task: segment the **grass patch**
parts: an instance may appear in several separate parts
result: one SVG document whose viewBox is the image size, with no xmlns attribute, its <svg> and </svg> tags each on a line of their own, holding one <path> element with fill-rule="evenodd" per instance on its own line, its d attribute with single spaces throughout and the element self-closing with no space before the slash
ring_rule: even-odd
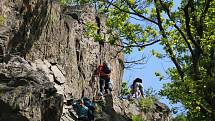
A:
<svg viewBox="0 0 215 121">
<path fill-rule="evenodd" d="M 146 121 L 139 115 L 133 115 L 132 117 L 132 121 Z"/>
<path fill-rule="evenodd" d="M 67 4 L 71 4 L 78 3 L 79 0 L 60 0 L 60 3 L 63 5 Z"/>
<path fill-rule="evenodd" d="M 0 26 L 3 26 L 5 22 L 5 17 L 1 15 L 0 16 Z"/>
</svg>

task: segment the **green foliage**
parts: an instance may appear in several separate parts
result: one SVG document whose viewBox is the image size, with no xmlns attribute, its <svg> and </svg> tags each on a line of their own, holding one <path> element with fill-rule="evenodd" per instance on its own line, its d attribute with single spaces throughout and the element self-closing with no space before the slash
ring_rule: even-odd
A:
<svg viewBox="0 0 215 121">
<path fill-rule="evenodd" d="M 125 53 L 132 53 L 132 47 L 136 47 L 140 50 L 144 50 L 144 47 L 158 42 L 163 47 L 164 53 L 157 52 L 152 50 L 152 54 L 157 57 L 160 58 L 168 57 L 176 67 L 169 68 L 167 72 L 172 82 L 164 85 L 164 89 L 160 93 L 161 95 L 166 96 L 174 103 L 181 102 L 187 110 L 187 117 L 192 120 L 199 121 L 209 121 L 215 119 L 215 108 L 214 104 L 215 96 L 215 43 L 215 32 L 214 28 L 215 22 L 215 0 L 182 0 L 178 8 L 173 8 L 174 4 L 174 0 L 148 0 L 144 1 L 126 0 L 118 0 L 116 1 L 97 1 L 98 8 L 98 12 L 106 14 L 107 18 L 106 24 L 110 29 L 109 33 L 111 37 L 111 44 L 115 43 L 114 38 L 116 38 L 114 32 L 117 32 L 119 37 L 122 41 Z M 155 73 L 156 76 L 163 77 L 159 73 Z M 94 35 L 93 37 L 98 37 Z"/>
<path fill-rule="evenodd" d="M 155 76 L 159 78 L 160 81 L 164 79 L 164 75 L 163 77 L 159 72 L 155 72 Z"/>
<path fill-rule="evenodd" d="M 152 110 L 155 102 L 154 98 L 150 97 L 145 97 L 147 98 L 141 98 L 141 101 L 140 99 L 139 103 L 141 110 L 145 111 Z"/>
<path fill-rule="evenodd" d="M 145 111 L 145 112 L 154 110 L 155 109 L 155 105 L 154 105 L 156 101 L 160 100 L 159 99 L 159 98 L 158 94 L 155 92 L 156 91 L 151 88 L 150 88 L 146 90 L 145 91 L 145 95 L 144 93 L 145 97 L 140 99 L 139 102 L 139 103 L 141 110 Z"/>
<path fill-rule="evenodd" d="M 121 95 L 126 95 L 130 94 L 130 90 L 128 86 L 128 83 L 125 81 L 122 82 Z"/>
<path fill-rule="evenodd" d="M 151 51 L 152 55 L 153 55 L 158 58 L 162 58 L 162 57 L 161 53 L 158 52 L 153 49 Z"/>
<path fill-rule="evenodd" d="M 152 88 L 147 88 L 149 89 L 145 90 L 144 91 L 145 95 L 144 93 L 145 97 L 151 98 L 155 101 L 158 101 L 160 98 L 157 92 Z"/>
<path fill-rule="evenodd" d="M 69 3 L 73 0 L 60 0 L 60 3 L 64 5 L 65 4 Z"/>
<path fill-rule="evenodd" d="M 95 23 L 89 22 L 85 24 L 85 34 L 87 37 L 91 37 L 95 39 L 96 42 L 104 42 L 104 39 L 101 34 L 99 34 L 96 32 L 100 29 L 99 28 Z"/>
<path fill-rule="evenodd" d="M 0 16 L 0 26 L 4 25 L 5 21 L 5 17 L 1 15 Z"/>
<path fill-rule="evenodd" d="M 172 121 L 188 121 L 188 120 L 186 116 L 182 114 L 181 114 L 179 115 L 177 115 L 174 119 L 173 117 Z"/>
<path fill-rule="evenodd" d="M 145 121 L 141 116 L 137 115 L 133 115 L 132 117 L 132 121 Z"/>
</svg>

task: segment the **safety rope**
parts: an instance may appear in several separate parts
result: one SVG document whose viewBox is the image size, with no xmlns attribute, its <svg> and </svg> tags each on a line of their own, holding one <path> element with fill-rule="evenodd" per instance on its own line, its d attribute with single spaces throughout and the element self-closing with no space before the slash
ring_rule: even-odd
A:
<svg viewBox="0 0 215 121">
<path fill-rule="evenodd" d="M 102 58 L 101 60 L 102 56 L 101 58 L 102 54 L 102 49 L 100 41 L 99 43 L 99 64 L 96 69 L 96 73 L 95 80 L 96 87 L 94 91 L 95 91 L 93 97 L 93 98 L 97 98 L 97 96 L 100 90 L 100 85 L 99 87 L 100 83 L 99 85 L 100 76 L 100 73 L 98 69 L 101 69 L 99 67 L 102 63 Z M 97 25 L 97 26 L 99 29 L 97 30 L 97 34 L 100 34 L 100 18 L 99 20 L 98 14 L 96 2 L 94 4 L 95 13 L 96 17 L 95 17 Z"/>
<path fill-rule="evenodd" d="M 79 51 L 78 49 L 79 52 L 78 55 L 79 53 L 78 57 L 79 61 L 78 65 L 80 68 L 82 72 L 81 64 L 82 66 L 83 64 L 84 63 L 80 63 L 81 55 L 81 46 L 79 42 L 78 45 L 79 43 L 78 47 Z M 82 92 L 81 96 L 83 99 L 84 95 L 84 87 L 85 83 L 83 82 L 86 80 L 83 80 L 81 86 L 82 86 L 81 89 L 82 87 Z M 80 41 L 83 41 L 83 30 L 81 36 Z M 79 80 L 80 78 L 80 73 L 79 75 Z"/>
</svg>

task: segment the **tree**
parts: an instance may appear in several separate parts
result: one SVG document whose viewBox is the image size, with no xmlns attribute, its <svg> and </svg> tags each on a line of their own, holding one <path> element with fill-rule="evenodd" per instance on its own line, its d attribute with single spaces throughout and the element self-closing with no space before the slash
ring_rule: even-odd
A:
<svg viewBox="0 0 215 121">
<path fill-rule="evenodd" d="M 128 82 L 124 81 L 123 80 L 121 90 L 121 95 L 123 96 L 131 94 L 130 93 L 130 88 L 129 90 Z"/>
<path fill-rule="evenodd" d="M 173 117 L 172 121 L 188 121 L 188 120 L 185 115 L 181 114 L 179 115 L 177 115 L 174 119 Z"/>
<path fill-rule="evenodd" d="M 100 13 L 107 16 L 106 24 L 109 28 L 106 34 L 112 35 L 109 38 L 109 43 L 123 47 L 125 53 L 131 53 L 133 47 L 137 47 L 140 51 L 144 51 L 144 47 L 149 46 L 155 43 L 162 45 L 165 52 L 164 54 L 154 51 L 151 53 L 160 58 L 169 57 L 174 64 L 176 66 L 168 69 L 167 73 L 170 75 L 172 82 L 165 85 L 163 90 L 161 91 L 161 95 L 167 96 L 173 103 L 180 102 L 188 109 L 188 117 L 197 121 L 210 120 L 215 119 L 215 59 L 215 32 L 214 28 L 215 22 L 215 0 L 182 0 L 180 6 L 174 11 L 174 1 L 170 0 L 113 0 L 109 1 L 97 0 L 96 4 Z M 91 35 L 103 41 L 103 38 L 96 33 Z M 116 40 L 120 40 L 122 44 L 117 44 Z"/>
</svg>

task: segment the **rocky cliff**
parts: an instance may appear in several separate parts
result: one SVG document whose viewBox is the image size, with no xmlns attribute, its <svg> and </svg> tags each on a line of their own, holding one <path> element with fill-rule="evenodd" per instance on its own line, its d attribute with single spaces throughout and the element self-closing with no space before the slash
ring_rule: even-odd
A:
<svg viewBox="0 0 215 121">
<path fill-rule="evenodd" d="M 98 93 L 98 77 L 95 76 L 95 71 L 98 65 L 103 61 L 108 61 L 112 68 L 111 79 L 113 82 L 113 97 L 119 96 L 123 73 L 123 54 L 119 53 L 120 48 L 105 44 L 103 46 L 84 35 L 85 23 L 90 22 L 100 23 L 100 31 L 106 31 L 106 29 L 103 18 L 97 15 L 95 10 L 89 5 L 82 6 L 78 5 L 70 6 L 61 6 L 57 0 L 17 0 L 13 1 L 7 0 L 1 0 L 0 3 L 0 84 L 0 121 L 71 121 L 75 119 L 71 117 L 71 106 L 67 102 L 72 99 L 77 99 L 83 96 L 85 96 L 91 99 Z M 120 101 L 117 102 L 118 98 L 105 99 L 109 102 L 108 109 L 103 111 L 99 114 L 104 120 L 116 121 L 119 120 L 130 120 L 128 115 L 124 114 L 125 106 L 123 108 Z M 107 40 L 109 35 L 103 35 Z M 116 107 L 121 107 L 119 112 Z"/>
<path fill-rule="evenodd" d="M 39 121 L 37 120 L 46 121 L 59 121 L 62 113 L 63 103 L 63 95 L 56 93 L 57 91 L 54 86 L 54 84 L 50 82 L 46 74 L 37 67 L 36 66 L 32 66 L 29 62 L 22 58 L 18 56 L 14 56 L 12 57 L 7 57 L 11 59 L 0 64 L 0 107 L 1 107 L 0 114 L 0 121 Z"/>
</svg>

